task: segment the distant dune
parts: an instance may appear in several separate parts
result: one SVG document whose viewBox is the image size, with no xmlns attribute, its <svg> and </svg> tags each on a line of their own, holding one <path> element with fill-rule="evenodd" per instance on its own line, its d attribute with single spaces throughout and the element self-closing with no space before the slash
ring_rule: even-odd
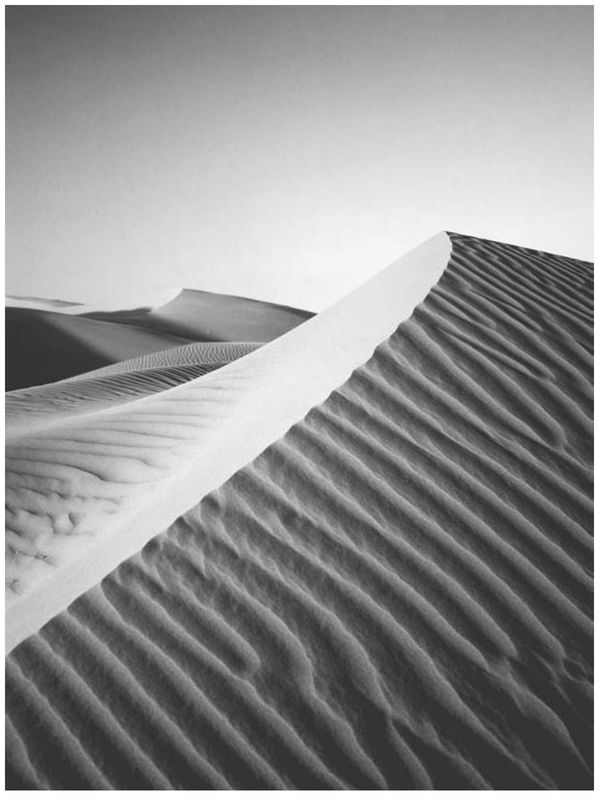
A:
<svg viewBox="0 0 603 798">
<path fill-rule="evenodd" d="M 120 361 L 100 369 L 71 378 L 77 380 L 88 380 L 94 377 L 147 370 L 151 369 L 184 366 L 206 366 L 209 371 L 235 361 L 260 347 L 263 343 L 250 341 L 236 342 L 197 342 L 151 353 L 129 360 Z"/>
<path fill-rule="evenodd" d="M 8 787 L 42 789 L 590 789 L 593 777 L 592 520 L 592 264 L 462 235 L 437 236 L 329 310 L 275 340 L 199 377 L 195 370 L 211 364 L 211 350 L 180 348 L 170 364 L 161 355 L 8 397 L 7 455 L 8 543 L 6 746 Z"/>
<path fill-rule="evenodd" d="M 5 416 L 12 434 L 19 428 L 29 433 L 37 426 L 55 422 L 61 417 L 66 421 L 74 419 L 78 415 L 124 404 L 192 380 L 235 361 L 259 348 L 263 344 L 250 342 L 194 343 L 147 354 L 137 358 L 123 361 L 64 380 L 10 392 L 5 396 Z"/>
<path fill-rule="evenodd" d="M 78 304 L 32 298 L 8 298 L 6 311 L 6 389 L 10 391 L 61 380 L 118 362 L 194 342 L 266 342 L 276 338 L 312 316 L 310 312 L 244 298 L 182 289 L 174 299 L 173 292 L 168 293 L 166 304 L 155 306 L 144 300 L 140 308 L 101 310 Z"/>
<path fill-rule="evenodd" d="M 312 316 L 311 312 L 280 305 L 239 297 L 188 289 L 184 289 L 169 302 L 148 312 L 122 311 L 106 313 L 98 312 L 85 314 L 90 318 L 110 320 L 117 320 L 153 331 L 160 331 L 199 341 L 271 341 Z"/>
</svg>

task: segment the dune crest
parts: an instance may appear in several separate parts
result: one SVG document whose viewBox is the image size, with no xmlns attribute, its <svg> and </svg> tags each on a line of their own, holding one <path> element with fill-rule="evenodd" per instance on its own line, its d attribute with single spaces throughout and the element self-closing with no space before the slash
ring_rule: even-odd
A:
<svg viewBox="0 0 603 798">
<path fill-rule="evenodd" d="M 275 441 L 208 495 L 196 470 L 197 500 L 177 520 L 21 644 L 7 657 L 7 783 L 20 788 L 292 789 L 590 789 L 593 783 L 592 688 L 592 372 L 593 272 L 591 264 L 451 233 L 452 253 L 446 270 L 439 276 L 432 260 L 448 260 L 448 244 L 439 237 L 303 328 L 231 365 L 161 395 L 183 403 L 183 418 L 206 403 L 187 404 L 227 372 L 243 382 L 223 395 L 236 396 L 244 422 L 236 432 L 249 435 L 255 415 L 242 398 L 256 379 L 268 389 L 260 395 L 271 416 L 293 397 L 301 375 L 324 379 L 320 398 L 289 427 L 283 414 Z M 404 264 L 423 277 L 430 262 L 437 280 L 410 316 L 410 293 L 400 292 Z M 376 316 L 386 330 L 390 305 L 400 314 L 395 325 L 349 374 Z M 321 361 L 340 369 L 334 391 L 308 343 L 322 340 Z M 157 408 L 158 397 L 148 397 L 138 407 Z"/>
<path fill-rule="evenodd" d="M 313 316 L 311 312 L 247 298 L 186 289 L 179 289 L 152 296 L 116 308 L 113 304 L 95 307 L 51 300 L 8 298 L 6 312 L 6 389 L 11 391 L 34 387 L 70 378 L 124 361 L 139 358 L 191 343 L 215 343 L 268 342 L 294 328 Z"/>
<path fill-rule="evenodd" d="M 254 351 L 262 345 L 258 343 L 237 342 L 215 343 L 193 343 L 123 361 L 64 380 L 40 386 L 9 392 L 5 399 L 5 417 L 13 435 L 21 430 L 29 436 L 35 428 L 46 428 L 60 419 L 69 421 L 79 415 L 110 407 L 115 407 L 160 392 L 218 369 Z"/>
<path fill-rule="evenodd" d="M 349 376 L 420 302 L 443 273 L 450 253 L 450 241 L 443 232 L 402 258 L 365 285 L 324 312 L 269 344 L 218 370 L 158 393 L 81 414 L 39 413 L 35 421 L 16 415 L 6 429 L 7 543 L 7 591 L 6 644 L 8 650 L 38 628 L 174 520 L 266 448 Z"/>
<path fill-rule="evenodd" d="M 20 308 L 34 310 L 48 310 L 63 313 L 69 315 L 79 315 L 98 312 L 123 312 L 128 309 L 132 310 L 143 308 L 147 311 L 156 310 L 162 306 L 174 300 L 184 290 L 181 288 L 169 288 L 139 297 L 134 298 L 130 296 L 116 298 L 110 301 L 91 303 L 72 302 L 62 300 L 37 297 L 7 295 L 5 299 L 5 307 Z"/>
</svg>

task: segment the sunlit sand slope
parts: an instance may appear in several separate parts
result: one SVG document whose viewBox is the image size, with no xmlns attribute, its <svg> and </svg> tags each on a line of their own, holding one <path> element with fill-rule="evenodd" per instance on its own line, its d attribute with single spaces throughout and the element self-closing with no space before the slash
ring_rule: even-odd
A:
<svg viewBox="0 0 603 798">
<path fill-rule="evenodd" d="M 5 395 L 5 417 L 12 433 L 19 427 L 30 434 L 37 426 L 45 425 L 66 417 L 72 419 L 77 415 L 115 406 L 157 393 L 213 371 L 256 350 L 262 344 L 252 343 L 200 343 L 196 342 L 121 362 L 61 381 L 10 392 Z"/>
<path fill-rule="evenodd" d="M 181 515 L 253 459 L 347 379 L 354 368 L 364 363 L 376 348 L 416 306 L 439 279 L 448 261 L 451 245 L 444 232 L 414 250 L 328 310 L 272 342 L 212 372 L 182 382 L 182 374 L 200 366 L 177 367 L 177 384 L 170 386 L 175 369 L 132 372 L 66 382 L 18 393 L 6 426 L 6 642 L 8 650 L 35 631 Z M 226 349 L 224 343 L 213 351 L 216 357 Z"/>
<path fill-rule="evenodd" d="M 21 645 L 7 658 L 8 786 L 47 788 L 586 788 L 592 786 L 592 486 L 591 482 L 592 270 L 590 264 L 455 235 L 452 262 L 426 300 L 350 379 L 263 453 Z"/>
<path fill-rule="evenodd" d="M 74 376 L 71 380 L 87 379 L 104 375 L 167 367 L 204 365 L 213 367 L 219 367 L 236 360 L 254 351 L 262 345 L 260 342 L 248 342 L 195 342 L 152 353 L 148 353 L 137 358 L 121 361 L 82 375 Z"/>
</svg>

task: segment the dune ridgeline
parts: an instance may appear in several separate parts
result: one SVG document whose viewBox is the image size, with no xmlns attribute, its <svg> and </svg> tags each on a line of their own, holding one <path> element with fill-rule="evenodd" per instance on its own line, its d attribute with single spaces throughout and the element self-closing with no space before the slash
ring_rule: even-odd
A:
<svg viewBox="0 0 603 798">
<path fill-rule="evenodd" d="M 593 783 L 592 498 L 593 267 L 590 263 L 464 235 L 440 233 L 319 315 L 233 297 L 184 290 L 162 303 L 115 310 L 33 300 L 11 300 L 7 313 L 6 538 L 6 787 L 21 789 L 590 789 Z"/>
</svg>

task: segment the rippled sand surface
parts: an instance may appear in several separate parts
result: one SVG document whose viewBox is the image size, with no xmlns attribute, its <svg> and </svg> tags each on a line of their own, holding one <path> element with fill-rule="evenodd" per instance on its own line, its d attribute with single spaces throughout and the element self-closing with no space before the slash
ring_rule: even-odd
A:
<svg viewBox="0 0 603 798">
<path fill-rule="evenodd" d="M 583 262 L 454 234 L 450 265 L 425 300 L 348 380 L 267 449 L 15 649 L 7 659 L 7 786 L 43 788 L 263 788 L 332 789 L 587 788 L 592 787 L 592 265 Z"/>
</svg>

